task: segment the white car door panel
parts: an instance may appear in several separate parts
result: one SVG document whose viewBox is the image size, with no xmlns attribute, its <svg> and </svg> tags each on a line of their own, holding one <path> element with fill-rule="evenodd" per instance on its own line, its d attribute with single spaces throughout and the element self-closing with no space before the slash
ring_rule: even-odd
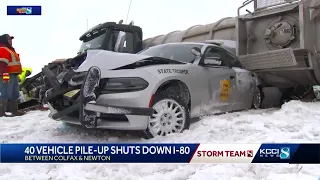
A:
<svg viewBox="0 0 320 180">
<path fill-rule="evenodd" d="M 208 100 L 204 100 L 201 105 L 201 109 L 202 115 L 208 115 L 226 112 L 233 110 L 233 106 L 236 86 L 235 82 L 236 76 L 236 72 L 231 68 L 226 65 L 223 59 L 223 51 L 221 48 L 211 47 L 205 52 L 203 72 L 207 73 L 208 89 L 208 93 L 210 94 L 210 98 Z"/>
</svg>

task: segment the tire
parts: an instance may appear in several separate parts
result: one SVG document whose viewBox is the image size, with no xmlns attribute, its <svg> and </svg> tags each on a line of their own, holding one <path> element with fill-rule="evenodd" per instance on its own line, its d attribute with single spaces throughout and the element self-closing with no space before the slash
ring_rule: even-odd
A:
<svg viewBox="0 0 320 180">
<path fill-rule="evenodd" d="M 153 138 L 157 136 L 164 136 L 168 134 L 177 133 L 181 133 L 185 130 L 190 128 L 190 118 L 189 109 L 187 105 L 183 100 L 179 99 L 175 93 L 168 91 L 163 91 L 154 95 L 152 106 L 154 109 L 154 114 L 160 114 L 157 116 L 152 115 L 149 119 L 148 125 L 147 129 L 142 132 L 144 138 L 148 139 Z M 161 128 L 168 128 L 166 129 L 161 129 L 157 132 L 155 126 L 157 122 Z M 173 127 L 172 125 L 175 120 L 180 125 Z M 166 102 L 167 106 L 161 106 L 159 105 Z M 157 112 L 160 108 L 163 112 Z M 174 108 L 175 112 L 177 113 L 173 113 Z M 179 114 L 176 112 L 182 112 Z M 182 119 L 178 121 L 177 119 Z"/>
<path fill-rule="evenodd" d="M 256 109 L 260 109 L 261 108 L 263 96 L 261 91 L 260 87 L 256 87 L 255 90 L 252 102 L 252 108 Z"/>
<path fill-rule="evenodd" d="M 282 103 L 283 95 L 279 88 L 275 87 L 265 87 L 260 89 L 263 95 L 261 106 L 261 109 L 271 108 L 280 107 Z"/>
</svg>

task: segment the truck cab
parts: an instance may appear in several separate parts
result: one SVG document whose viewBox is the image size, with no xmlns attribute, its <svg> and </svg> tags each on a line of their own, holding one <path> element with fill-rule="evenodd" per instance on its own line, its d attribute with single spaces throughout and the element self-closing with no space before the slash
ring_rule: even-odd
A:
<svg viewBox="0 0 320 180">
<path fill-rule="evenodd" d="M 82 35 L 79 39 L 82 43 L 78 52 L 78 54 L 82 53 L 88 49 L 100 49 L 117 52 L 124 53 L 136 53 L 142 50 L 142 29 L 138 26 L 133 25 L 133 23 L 127 24 L 118 23 L 112 22 L 105 22 L 107 23 L 100 24 L 90 29 Z"/>
</svg>

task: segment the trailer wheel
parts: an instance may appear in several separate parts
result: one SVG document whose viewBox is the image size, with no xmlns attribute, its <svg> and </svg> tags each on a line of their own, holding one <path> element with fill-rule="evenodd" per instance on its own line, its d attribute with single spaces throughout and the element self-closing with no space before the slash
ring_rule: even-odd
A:
<svg viewBox="0 0 320 180">
<path fill-rule="evenodd" d="M 260 88 L 258 87 L 256 87 L 254 93 L 252 104 L 252 108 L 259 109 L 261 108 L 262 100 L 262 93 Z"/>
<path fill-rule="evenodd" d="M 178 98 L 174 93 L 167 91 L 161 91 L 154 96 L 152 104 L 154 111 L 153 116 L 149 117 L 149 121 L 147 129 L 143 131 L 143 136 L 148 139 L 158 136 L 166 136 L 167 134 L 178 133 L 182 133 L 185 129 L 189 129 L 190 125 L 190 116 L 188 107 L 184 101 Z"/>
<path fill-rule="evenodd" d="M 264 87 L 260 89 L 263 96 L 262 98 L 261 107 L 262 109 L 278 107 L 281 106 L 282 102 L 282 97 L 283 95 L 279 88 L 275 87 Z"/>
</svg>

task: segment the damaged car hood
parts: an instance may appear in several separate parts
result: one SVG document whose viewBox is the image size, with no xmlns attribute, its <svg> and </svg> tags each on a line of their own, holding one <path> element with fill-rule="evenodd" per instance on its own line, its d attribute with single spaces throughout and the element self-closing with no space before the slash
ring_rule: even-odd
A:
<svg viewBox="0 0 320 180">
<path fill-rule="evenodd" d="M 80 72 L 87 71 L 90 67 L 95 66 L 99 67 L 100 69 L 109 70 L 115 69 L 124 66 L 137 62 L 144 59 L 150 58 L 151 56 L 136 54 L 122 53 L 103 50 L 89 50 L 88 49 L 86 58 L 84 62 L 75 70 L 73 71 L 78 72 Z"/>
</svg>

